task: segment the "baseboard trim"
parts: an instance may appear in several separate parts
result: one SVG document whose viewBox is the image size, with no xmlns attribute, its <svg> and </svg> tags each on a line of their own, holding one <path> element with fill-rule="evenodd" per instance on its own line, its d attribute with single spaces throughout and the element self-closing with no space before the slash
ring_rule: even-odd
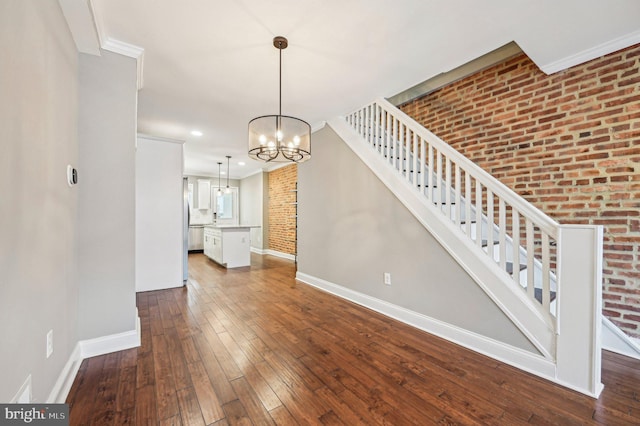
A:
<svg viewBox="0 0 640 426">
<path fill-rule="evenodd" d="M 31 374 L 29 374 L 20 389 L 9 402 L 9 404 L 28 403 L 32 403 L 32 378 Z"/>
<path fill-rule="evenodd" d="M 140 346 L 141 342 L 141 337 L 140 318 L 136 315 L 136 329 L 129 331 L 87 340 L 79 341 L 76 345 L 69 358 L 62 370 L 47 399 L 47 403 L 64 403 L 67 397 L 81 364 L 84 359 L 109 353 L 134 348 Z"/>
<path fill-rule="evenodd" d="M 602 349 L 639 360 L 640 360 L 640 340 L 628 336 L 612 322 L 607 318 L 603 316 L 602 319 Z"/>
<path fill-rule="evenodd" d="M 327 281 L 298 271 L 295 278 L 301 282 L 373 310 L 387 316 L 467 348 L 535 375 L 565 386 L 555 378 L 556 372 L 555 364 L 541 356 L 509 345 L 407 309 Z"/>
<path fill-rule="evenodd" d="M 269 255 L 295 261 L 295 255 L 268 249 L 261 249 L 253 247 L 251 247 L 250 250 L 252 252 L 261 255 Z"/>
<path fill-rule="evenodd" d="M 47 399 L 47 403 L 64 403 L 74 381 L 83 359 L 81 356 L 81 344 L 79 341 L 75 347 L 70 356 Z"/>
<path fill-rule="evenodd" d="M 80 342 L 81 357 L 84 359 L 109 353 L 128 349 L 140 346 L 141 337 L 140 334 L 140 320 L 138 316 L 136 319 L 136 329 L 129 331 L 92 339 L 85 340 Z"/>
<path fill-rule="evenodd" d="M 296 256 L 292 254 L 277 251 L 268 249 L 266 251 L 265 249 L 263 254 L 270 255 L 294 261 L 296 260 Z"/>
</svg>

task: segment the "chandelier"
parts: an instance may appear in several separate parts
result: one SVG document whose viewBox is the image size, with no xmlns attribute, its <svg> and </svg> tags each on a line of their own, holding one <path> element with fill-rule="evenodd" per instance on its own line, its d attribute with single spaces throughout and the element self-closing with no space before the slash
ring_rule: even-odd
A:
<svg viewBox="0 0 640 426">
<path fill-rule="evenodd" d="M 294 117 L 282 115 L 282 52 L 288 45 L 287 38 L 280 36 L 273 38 L 273 44 L 279 51 L 279 110 L 278 115 L 266 115 L 255 118 L 249 122 L 248 129 L 249 156 L 254 159 L 267 162 L 303 162 L 309 160 L 311 156 L 311 126 L 305 121 Z"/>
</svg>

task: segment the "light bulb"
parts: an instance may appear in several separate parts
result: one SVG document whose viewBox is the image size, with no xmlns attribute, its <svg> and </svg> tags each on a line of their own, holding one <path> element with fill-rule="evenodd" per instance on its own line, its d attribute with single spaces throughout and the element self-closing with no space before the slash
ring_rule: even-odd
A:
<svg viewBox="0 0 640 426">
<path fill-rule="evenodd" d="M 300 143 L 300 138 L 297 134 L 296 136 L 294 136 L 293 140 L 296 146 L 298 146 Z"/>
<path fill-rule="evenodd" d="M 288 147 L 292 149 L 294 146 L 293 142 L 289 142 L 288 145 Z"/>
<path fill-rule="evenodd" d="M 281 130 L 278 130 L 276 133 L 277 139 L 278 141 L 282 141 L 283 138 L 283 134 Z"/>
<path fill-rule="evenodd" d="M 266 143 L 267 139 L 265 135 L 260 135 L 259 137 L 259 141 L 261 145 L 264 145 Z"/>
<path fill-rule="evenodd" d="M 226 192 L 227 194 L 231 192 L 230 189 L 231 188 L 227 186 L 225 190 L 225 194 Z"/>
</svg>

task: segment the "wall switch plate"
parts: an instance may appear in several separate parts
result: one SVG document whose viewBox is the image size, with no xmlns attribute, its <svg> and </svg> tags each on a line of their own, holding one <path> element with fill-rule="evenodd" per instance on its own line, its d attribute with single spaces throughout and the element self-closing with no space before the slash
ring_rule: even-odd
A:
<svg viewBox="0 0 640 426">
<path fill-rule="evenodd" d="M 391 274 L 385 272 L 384 275 L 384 284 L 387 285 L 391 285 Z"/>
<path fill-rule="evenodd" d="M 46 357 L 49 358 L 53 352 L 53 330 L 51 330 L 47 333 L 46 340 Z"/>
</svg>

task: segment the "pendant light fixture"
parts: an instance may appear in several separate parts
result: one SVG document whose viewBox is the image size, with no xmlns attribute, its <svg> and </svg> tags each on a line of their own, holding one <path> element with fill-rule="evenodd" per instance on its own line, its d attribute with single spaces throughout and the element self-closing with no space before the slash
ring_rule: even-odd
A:
<svg viewBox="0 0 640 426">
<path fill-rule="evenodd" d="M 226 155 L 227 161 L 227 183 L 225 192 L 228 193 L 230 193 L 229 179 L 229 164 L 231 156 Z"/>
<path fill-rule="evenodd" d="M 222 162 L 217 162 L 219 171 L 218 176 L 218 187 L 217 194 L 218 196 L 222 195 L 221 186 L 221 168 Z"/>
<path fill-rule="evenodd" d="M 287 49 L 288 43 L 286 37 L 278 36 L 273 39 L 273 46 L 279 50 L 279 108 L 278 115 L 266 115 L 255 118 L 249 122 L 248 129 L 249 156 L 257 160 L 268 162 L 303 162 L 309 160 L 311 156 L 311 126 L 305 121 L 294 117 L 282 115 L 282 50 Z"/>
</svg>

